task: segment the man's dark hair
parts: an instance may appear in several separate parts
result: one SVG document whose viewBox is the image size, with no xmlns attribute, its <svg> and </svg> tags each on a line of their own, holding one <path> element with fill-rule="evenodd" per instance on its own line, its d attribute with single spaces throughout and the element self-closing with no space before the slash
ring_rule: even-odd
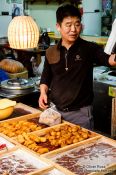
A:
<svg viewBox="0 0 116 175">
<path fill-rule="evenodd" d="M 64 18 L 69 16 L 76 17 L 78 17 L 81 21 L 81 14 L 78 8 L 74 6 L 71 4 L 66 4 L 61 6 L 57 9 L 56 14 L 56 19 L 59 24 L 61 24 Z"/>
</svg>

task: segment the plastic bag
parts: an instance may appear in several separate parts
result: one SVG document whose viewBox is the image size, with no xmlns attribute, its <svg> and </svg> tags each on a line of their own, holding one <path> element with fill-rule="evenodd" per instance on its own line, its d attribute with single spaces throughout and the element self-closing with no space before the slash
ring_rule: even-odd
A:
<svg viewBox="0 0 116 175">
<path fill-rule="evenodd" d="M 51 126 L 61 123 L 61 114 L 53 109 L 51 108 L 49 108 L 47 109 L 40 114 L 39 123 L 40 123 L 47 124 L 45 125 Z"/>
</svg>

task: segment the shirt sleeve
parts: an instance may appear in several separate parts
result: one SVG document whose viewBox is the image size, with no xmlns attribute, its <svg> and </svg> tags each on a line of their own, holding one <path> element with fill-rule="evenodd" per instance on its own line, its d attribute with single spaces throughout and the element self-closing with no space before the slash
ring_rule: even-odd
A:
<svg viewBox="0 0 116 175">
<path fill-rule="evenodd" d="M 93 60 L 94 58 L 94 63 L 95 63 L 100 66 L 101 65 L 108 66 L 109 67 L 110 66 L 109 61 L 109 59 L 110 55 L 109 55 L 104 52 L 104 48 L 101 46 L 97 44 L 93 43 L 92 44 L 92 48 L 93 46 L 92 50 L 93 54 L 91 55 L 95 55 L 94 56 Z"/>
<path fill-rule="evenodd" d="M 0 70 L 0 82 L 5 80 L 9 79 L 9 77 L 5 71 L 1 69 Z"/>
<path fill-rule="evenodd" d="M 45 84 L 49 87 L 50 87 L 52 76 L 51 67 L 49 63 L 48 62 L 47 58 L 45 56 L 45 60 L 43 70 L 41 77 L 40 84 Z"/>
</svg>

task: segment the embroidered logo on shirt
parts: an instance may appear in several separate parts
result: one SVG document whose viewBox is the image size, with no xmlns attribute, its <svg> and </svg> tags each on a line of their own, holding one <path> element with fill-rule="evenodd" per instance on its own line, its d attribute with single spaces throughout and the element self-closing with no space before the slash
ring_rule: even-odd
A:
<svg viewBox="0 0 116 175">
<path fill-rule="evenodd" d="M 80 56 L 81 55 L 76 55 L 75 61 L 79 61 L 82 60 Z"/>
</svg>

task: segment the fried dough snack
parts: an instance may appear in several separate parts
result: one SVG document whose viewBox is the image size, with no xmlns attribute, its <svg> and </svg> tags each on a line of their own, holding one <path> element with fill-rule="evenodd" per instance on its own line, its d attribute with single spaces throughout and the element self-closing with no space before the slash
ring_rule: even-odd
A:
<svg viewBox="0 0 116 175">
<path fill-rule="evenodd" d="M 55 148 L 53 149 L 52 150 L 62 147 L 79 142 L 83 140 L 87 139 L 91 137 L 91 132 L 77 125 L 73 126 L 73 125 L 64 124 L 66 125 L 58 126 L 53 128 L 49 128 L 45 133 L 44 135 L 40 136 L 39 136 L 35 134 L 29 133 L 31 134 L 25 133 L 23 133 L 23 134 L 16 137 L 15 140 L 21 144 L 27 147 L 40 154 L 42 154 L 51 151 L 51 148 L 51 147 Z M 44 144 L 45 143 L 47 144 Z"/>
<path fill-rule="evenodd" d="M 14 137 L 23 133 L 24 132 L 31 132 L 42 129 L 42 127 L 37 125 L 36 124 L 31 122 L 25 121 L 21 120 L 23 121 L 16 121 L 6 122 L 0 123 L 0 133 L 2 133 L 10 137 Z"/>
<path fill-rule="evenodd" d="M 48 132 L 46 136 L 49 141 L 51 144 L 51 145 L 63 147 L 67 145 L 68 145 L 79 142 L 80 141 L 84 140 L 90 137 L 90 132 L 85 129 L 84 129 L 77 125 L 74 126 L 68 125 L 67 124 L 60 127 L 61 128 L 56 128 L 48 130 Z"/>
<path fill-rule="evenodd" d="M 49 151 L 49 149 L 41 146 L 39 145 L 38 144 L 38 143 L 42 143 L 46 142 L 47 138 L 46 140 L 46 137 L 41 137 L 43 136 L 40 137 L 36 135 L 32 134 L 24 133 L 22 135 L 18 135 L 15 139 L 17 141 L 21 144 L 22 144 L 32 150 L 40 154 L 41 154 L 45 153 Z"/>
</svg>

